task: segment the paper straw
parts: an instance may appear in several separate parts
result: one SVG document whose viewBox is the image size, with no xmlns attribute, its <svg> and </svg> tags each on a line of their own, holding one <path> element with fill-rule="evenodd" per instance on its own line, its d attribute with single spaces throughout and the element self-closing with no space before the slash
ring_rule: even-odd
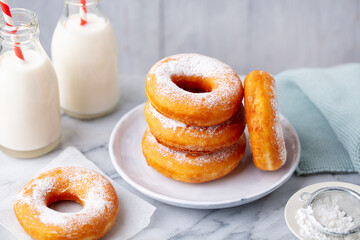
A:
<svg viewBox="0 0 360 240">
<path fill-rule="evenodd" d="M 15 27 L 14 24 L 14 23 L 7 0 L 0 0 L 0 5 L 2 10 L 6 25 L 11 27 Z M 15 50 L 15 55 L 20 59 L 25 61 L 22 51 L 19 45 L 20 43 L 16 40 L 15 39 L 14 52 Z M 15 28 L 16 29 L 8 33 L 16 35 L 17 29 Z"/>
<path fill-rule="evenodd" d="M 86 4 L 86 0 L 80 0 L 81 5 L 80 10 L 80 21 L 81 19 L 80 25 L 82 26 L 86 24 L 87 22 L 87 13 Z"/>
</svg>

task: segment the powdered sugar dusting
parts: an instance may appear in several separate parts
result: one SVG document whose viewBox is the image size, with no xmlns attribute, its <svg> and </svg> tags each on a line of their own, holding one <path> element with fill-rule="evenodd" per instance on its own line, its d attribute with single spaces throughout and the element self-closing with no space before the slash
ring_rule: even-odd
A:
<svg viewBox="0 0 360 240">
<path fill-rule="evenodd" d="M 167 117 L 158 112 L 151 104 L 152 103 L 148 103 L 148 108 L 152 116 L 156 119 L 161 123 L 162 127 L 169 129 L 172 129 L 173 132 L 177 131 L 177 135 L 179 136 L 183 134 L 188 134 L 193 137 L 202 137 L 206 133 L 207 136 L 212 137 L 219 135 L 221 133 L 220 129 L 225 127 L 223 126 L 228 126 L 232 122 L 232 118 L 223 123 L 216 125 L 206 127 L 202 127 L 189 125 L 183 123 Z"/>
<path fill-rule="evenodd" d="M 316 217 L 316 219 L 320 219 L 322 220 L 321 224 L 328 230 L 334 232 L 343 233 L 347 232 L 354 227 L 354 221 L 353 217 L 345 213 L 339 206 L 336 202 L 336 198 L 332 199 L 328 197 L 322 197 L 319 204 L 316 209 L 312 209 L 306 206 L 298 209 L 295 216 L 296 221 L 299 226 L 299 232 L 301 236 L 307 239 L 316 240 L 356 240 L 360 239 L 360 233 L 356 233 L 352 235 L 349 235 L 342 237 L 331 236 L 321 232 L 312 223 L 309 217 L 310 212 L 314 215 L 321 215 Z M 343 201 L 345 199 L 339 198 Z"/>
<path fill-rule="evenodd" d="M 166 117 L 158 112 L 151 104 L 152 103 L 146 103 L 148 104 L 148 108 L 152 116 L 156 119 L 161 122 L 162 126 L 165 128 L 171 129 L 174 131 L 175 131 L 179 128 L 186 128 L 188 125 L 170 118 Z"/>
<path fill-rule="evenodd" d="M 280 151 L 279 156 L 279 158 L 283 161 L 282 164 L 284 164 L 286 160 L 286 150 L 284 138 L 282 128 L 281 129 L 280 115 L 278 109 L 278 104 L 276 92 L 275 80 L 273 80 L 273 84 L 270 84 L 271 91 L 269 92 L 271 93 L 270 102 L 272 109 L 272 110 L 275 114 L 275 120 L 274 118 L 275 123 L 273 127 L 273 129 L 275 132 L 275 138 Z"/>
<path fill-rule="evenodd" d="M 197 154 L 193 154 L 174 150 L 167 147 L 157 142 L 156 138 L 152 135 L 150 131 L 147 130 L 147 133 L 145 133 L 146 140 L 158 151 L 164 156 L 168 156 L 181 163 L 187 163 L 200 166 L 207 163 L 212 162 L 220 162 L 225 160 L 229 158 L 237 149 L 242 142 L 243 138 L 244 138 L 244 134 L 241 136 L 239 141 L 231 146 L 220 150 L 215 152 L 203 154 L 201 153 Z"/>
<path fill-rule="evenodd" d="M 75 167 L 64 167 L 54 169 L 39 175 L 39 177 L 32 180 L 20 191 L 15 200 L 15 204 L 22 205 L 27 205 L 35 215 L 34 217 L 39 219 L 43 224 L 57 226 L 65 230 L 76 231 L 90 222 L 94 218 L 105 217 L 110 214 L 111 210 L 115 206 L 112 199 L 108 195 L 109 182 L 106 178 L 95 172 L 86 169 Z M 72 189 L 84 188 L 84 184 L 86 184 L 85 188 L 87 188 L 88 193 L 85 199 L 79 199 L 84 203 L 83 208 L 80 212 L 64 213 L 58 212 L 51 209 L 46 206 L 46 196 L 56 189 L 69 194 L 74 194 Z M 64 179 L 61 186 L 57 180 L 58 174 L 54 176 L 46 173 L 60 169 L 62 170 L 61 175 Z"/>
<path fill-rule="evenodd" d="M 192 102 L 195 106 L 199 106 L 211 108 L 222 102 L 222 108 L 231 108 L 234 95 L 237 96 L 241 89 L 241 81 L 233 70 L 227 65 L 216 59 L 197 54 L 180 54 L 168 57 L 168 61 L 160 61 L 151 68 L 149 74 L 156 74 L 156 84 L 159 86 L 157 94 L 177 103 L 185 103 L 185 96 L 191 97 Z M 179 88 L 171 79 L 172 76 L 193 76 L 205 78 L 216 78 L 216 87 L 211 92 L 199 93 L 192 93 Z"/>
</svg>

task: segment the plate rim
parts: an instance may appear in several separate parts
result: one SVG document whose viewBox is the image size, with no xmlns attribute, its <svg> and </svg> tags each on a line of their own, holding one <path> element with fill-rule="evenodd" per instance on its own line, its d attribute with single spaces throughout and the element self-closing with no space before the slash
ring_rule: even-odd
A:
<svg viewBox="0 0 360 240">
<path fill-rule="evenodd" d="M 137 183 L 130 178 L 121 168 L 117 162 L 114 151 L 114 144 L 119 128 L 127 118 L 135 112 L 137 112 L 140 108 L 144 108 L 145 103 L 141 103 L 128 111 L 116 124 L 111 134 L 108 147 L 109 147 L 109 152 L 112 164 L 120 176 L 132 187 L 136 190 L 149 197 L 154 199 L 171 205 L 188 208 L 203 209 L 216 209 L 232 207 L 242 205 L 254 201 L 263 197 L 269 194 L 274 191 L 285 183 L 292 176 L 296 169 L 300 161 L 301 149 L 300 141 L 297 133 L 295 129 L 286 117 L 280 113 L 280 114 L 289 124 L 289 125 L 297 143 L 296 146 L 296 150 L 298 153 L 294 162 L 289 171 L 268 189 L 263 192 L 259 194 L 254 194 L 250 196 L 243 198 L 239 198 L 220 201 L 201 201 L 187 200 L 171 197 L 158 193 L 156 193 Z"/>
</svg>

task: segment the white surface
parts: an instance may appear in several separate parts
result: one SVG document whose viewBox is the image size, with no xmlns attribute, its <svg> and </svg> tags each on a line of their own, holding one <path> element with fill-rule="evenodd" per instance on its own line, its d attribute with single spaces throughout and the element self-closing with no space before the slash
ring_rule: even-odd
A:
<svg viewBox="0 0 360 240">
<path fill-rule="evenodd" d="M 151 216 L 155 210 L 155 207 L 139 198 L 126 190 L 104 174 L 98 167 L 84 157 L 76 148 L 69 147 L 47 165 L 40 172 L 43 172 L 57 167 L 74 166 L 86 168 L 97 172 L 108 178 L 116 190 L 119 201 L 119 213 L 115 223 L 111 230 L 102 239 L 127 239 L 137 233 L 149 224 Z M 0 192 L 0 204 L 2 207 L 0 217 L 0 224 L 6 228 L 18 239 L 31 239 L 22 229 L 13 211 L 13 201 L 18 192 L 29 179 L 27 177 L 23 178 L 18 178 L 14 183 L 12 187 L 14 191 L 9 194 L 4 192 Z M 38 172 L 33 172 L 31 178 L 36 177 Z"/>
<path fill-rule="evenodd" d="M 300 144 L 296 132 L 289 122 L 282 115 L 281 119 L 287 150 L 287 159 L 286 163 L 280 170 L 272 172 L 266 172 L 258 170 L 252 162 L 252 158 L 248 142 L 247 143 L 247 151 L 239 166 L 230 174 L 220 179 L 206 183 L 196 184 L 183 183 L 166 177 L 160 174 L 152 168 L 148 166 L 142 152 L 142 148 L 141 143 L 144 132 L 147 126 L 144 116 L 144 104 L 141 104 L 129 112 L 118 122 L 113 131 L 110 139 L 109 148 L 111 158 L 115 168 L 125 181 L 144 194 L 155 199 L 172 205 L 191 208 L 208 209 L 223 208 L 241 205 L 251 202 L 264 196 L 270 193 L 287 181 L 297 167 L 300 156 Z"/>
<path fill-rule="evenodd" d="M 294 235 L 300 239 L 307 240 L 309 240 L 307 238 L 303 238 L 300 234 L 300 227 L 297 223 L 295 217 L 298 210 L 299 209 L 305 207 L 306 203 L 300 200 L 300 194 L 304 192 L 312 193 L 321 188 L 328 187 L 339 186 L 348 188 L 360 193 L 360 186 L 348 183 L 340 182 L 324 182 L 322 183 L 314 184 L 301 189 L 294 194 L 289 200 L 286 205 L 285 210 L 285 218 L 287 225 Z"/>
<path fill-rule="evenodd" d="M 11 158 L 0 152 L 0 192 L 10 194 L 14 191 L 13 184 L 19 176 L 31 178 L 31 174 L 40 170 L 61 152 L 69 146 L 74 146 L 111 178 L 118 183 L 148 202 L 157 207 L 151 219 L 149 226 L 130 239 L 135 240 L 161 239 L 178 240 L 196 240 L 200 239 L 213 240 L 225 239 L 230 240 L 293 240 L 297 239 L 287 227 L 284 216 L 284 210 L 286 203 L 293 193 L 308 185 L 326 181 L 343 181 L 360 185 L 360 179 L 359 174 L 319 174 L 311 176 L 298 176 L 294 175 L 286 182 L 272 193 L 256 201 L 236 207 L 215 210 L 201 209 L 190 209 L 177 207 L 160 202 L 146 196 L 137 191 L 121 178 L 112 165 L 108 150 L 108 146 L 110 135 L 116 124 L 129 110 L 146 101 L 145 88 L 145 75 L 123 76 L 122 81 L 121 105 L 115 112 L 105 117 L 89 121 L 81 121 L 62 114 L 62 127 L 63 131 L 61 144 L 54 151 L 43 157 L 26 160 Z M 0 226 L 0 239 L 12 240 L 16 239 L 9 232 Z M 0 215 L 4 214 L 0 204 Z"/>
</svg>

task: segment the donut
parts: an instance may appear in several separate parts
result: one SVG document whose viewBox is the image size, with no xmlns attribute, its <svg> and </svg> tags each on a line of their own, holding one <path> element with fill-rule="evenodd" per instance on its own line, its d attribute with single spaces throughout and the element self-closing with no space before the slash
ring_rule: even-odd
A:
<svg viewBox="0 0 360 240">
<path fill-rule="evenodd" d="M 142 142 L 143 153 L 146 159 L 147 164 L 164 176 L 180 181 L 190 183 L 199 183 L 206 182 L 220 178 L 232 172 L 238 165 L 245 153 L 246 143 L 246 138 L 244 134 L 242 134 L 238 141 L 234 144 L 227 148 L 222 149 L 218 151 L 210 153 L 189 153 L 173 150 L 157 142 L 156 138 L 151 133 L 149 127 L 145 132 Z"/>
<path fill-rule="evenodd" d="M 86 239 L 98 239 L 107 233 L 114 224 L 118 213 L 119 207 L 118 199 L 115 190 L 109 181 L 99 173 L 82 168 L 76 167 L 60 167 L 45 172 L 30 181 L 21 189 L 16 198 L 14 204 L 14 211 L 17 218 L 26 233 L 30 235 L 33 239 L 49 240 Z M 70 213 L 62 213 L 48 208 L 49 204 L 63 200 L 71 200 L 79 203 L 84 207 L 81 211 Z"/>
<path fill-rule="evenodd" d="M 175 150 L 193 152 L 212 152 L 229 146 L 233 144 L 237 141 L 244 131 L 245 125 L 245 113 L 243 105 L 241 103 L 239 110 L 228 120 L 223 123 L 217 125 L 205 127 L 194 126 L 190 126 L 178 121 L 168 118 L 156 111 L 149 101 L 145 105 L 144 112 L 145 118 L 149 126 L 151 132 L 160 143 Z"/>
<path fill-rule="evenodd" d="M 235 114 L 241 104 L 243 96 L 243 89 L 241 81 L 237 74 L 227 65 L 216 59 L 197 54 L 178 54 L 162 59 L 153 66 L 148 73 L 146 79 L 146 94 L 153 107 L 159 112 L 167 117 L 184 123 L 188 125 L 201 126 L 207 126 L 216 125 L 226 121 Z"/>
<path fill-rule="evenodd" d="M 273 77 L 269 74 L 263 71 L 253 71 L 246 76 L 244 83 L 244 97 L 246 121 L 248 129 L 250 145 L 253 157 L 253 161 L 256 167 L 265 171 L 272 171 L 280 169 L 284 164 L 286 160 L 286 152 L 285 143 L 281 126 L 276 93 L 276 83 Z"/>
</svg>

